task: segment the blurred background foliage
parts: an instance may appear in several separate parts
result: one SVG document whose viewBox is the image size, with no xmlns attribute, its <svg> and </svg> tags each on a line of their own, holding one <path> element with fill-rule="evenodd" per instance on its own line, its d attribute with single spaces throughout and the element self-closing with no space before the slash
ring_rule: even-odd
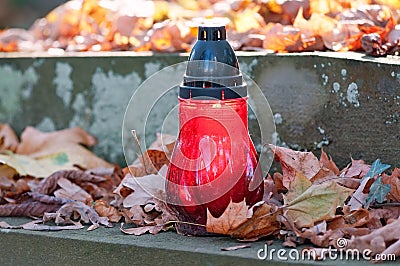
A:
<svg viewBox="0 0 400 266">
<path fill-rule="evenodd" d="M 24 28 L 28 28 L 36 19 L 40 17 L 44 17 L 47 13 L 62 3 L 66 2 L 68 0 L 0 0 L 0 29 L 15 27 Z"/>
</svg>

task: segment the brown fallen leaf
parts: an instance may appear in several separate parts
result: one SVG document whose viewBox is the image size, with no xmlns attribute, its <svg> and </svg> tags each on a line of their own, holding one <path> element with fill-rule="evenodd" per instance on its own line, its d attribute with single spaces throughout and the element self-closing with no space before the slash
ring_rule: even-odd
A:
<svg viewBox="0 0 400 266">
<path fill-rule="evenodd" d="M 126 234 L 139 236 L 144 234 L 148 232 L 152 234 L 156 234 L 158 233 L 163 229 L 163 225 L 146 226 L 131 228 L 123 228 L 124 224 L 125 223 L 121 223 L 120 230 L 124 233 Z"/>
<path fill-rule="evenodd" d="M 280 162 L 282 167 L 283 177 L 283 184 L 286 188 L 290 188 L 290 184 L 295 178 L 296 172 L 300 172 L 309 179 L 313 177 L 318 173 L 321 168 L 321 164 L 317 158 L 314 154 L 310 152 L 306 152 L 294 151 L 288 148 L 281 147 L 270 145 L 271 148 L 275 154 L 275 159 Z"/>
<path fill-rule="evenodd" d="M 46 213 L 46 220 L 54 219 L 56 224 L 67 223 L 74 223 L 73 220 L 77 219 L 85 223 L 100 224 L 107 226 L 111 226 L 107 217 L 100 217 L 95 210 L 91 207 L 84 204 L 85 203 L 75 201 L 75 202 L 66 203 L 62 206 L 54 213 Z"/>
<path fill-rule="evenodd" d="M 350 177 L 354 177 L 361 178 L 368 173 L 370 169 L 370 165 L 368 165 L 362 160 L 355 160 L 351 158 L 351 164 L 352 165 L 348 166 L 341 171 L 341 176 Z"/>
<path fill-rule="evenodd" d="M 250 248 L 251 246 L 247 244 L 242 244 L 244 245 L 240 245 L 225 247 L 221 248 L 222 251 L 232 251 L 241 249 Z"/>
<path fill-rule="evenodd" d="M 321 153 L 320 162 L 322 165 L 324 167 L 328 169 L 334 173 L 335 175 L 339 175 L 340 173 L 340 171 L 332 159 L 332 157 L 328 156 L 323 149 L 321 149 Z"/>
<path fill-rule="evenodd" d="M 221 216 L 217 218 L 213 217 L 209 210 L 207 208 L 207 217 L 206 228 L 207 232 L 221 234 L 230 235 L 235 232 L 238 227 L 247 221 L 247 215 L 248 209 L 245 199 L 239 203 L 235 203 L 231 200 L 229 204 L 224 212 Z"/>
<path fill-rule="evenodd" d="M 0 152 L 6 151 L 6 150 L 10 151 L 15 152 L 19 144 L 19 141 L 17 136 L 14 131 L 10 126 L 9 124 L 1 124 L 0 122 Z"/>
<path fill-rule="evenodd" d="M 51 231 L 70 230 L 76 230 L 81 229 L 84 227 L 79 223 L 75 223 L 74 225 L 70 225 L 60 226 L 56 225 L 56 226 L 53 225 L 37 224 L 42 222 L 42 220 L 34 220 L 36 221 L 29 222 L 25 224 L 21 225 L 21 228 L 26 230 L 37 231 Z"/>
<path fill-rule="evenodd" d="M 90 203 L 93 200 L 90 194 L 88 193 L 79 186 L 75 184 L 74 184 L 67 179 L 65 178 L 60 178 L 57 183 L 61 188 L 55 191 L 54 190 L 54 195 L 59 198 L 64 198 L 82 202 L 86 203 Z"/>
<path fill-rule="evenodd" d="M 281 227 L 280 222 L 277 221 L 277 216 L 281 213 L 278 209 L 268 205 L 266 203 L 262 203 L 262 205 L 256 207 L 254 212 L 250 217 L 250 212 L 248 212 L 248 220 L 243 223 L 236 228 L 231 234 L 232 237 L 239 239 L 243 241 L 254 241 L 260 238 L 268 236 L 273 234 L 277 232 Z"/>
<path fill-rule="evenodd" d="M 400 202 L 400 170 L 399 168 L 395 168 L 390 176 L 384 173 L 382 175 L 382 183 L 385 184 L 389 184 L 391 187 L 390 193 L 388 193 L 387 198 L 395 202 Z"/>
<path fill-rule="evenodd" d="M 98 157 L 88 150 L 84 148 L 81 144 L 90 147 L 96 143 L 96 139 L 81 128 L 76 127 L 48 133 L 42 132 L 32 127 L 27 127 L 21 135 L 21 142 L 18 147 L 17 154 L 26 155 L 34 159 L 41 160 L 42 163 L 55 164 L 63 165 L 64 169 L 72 169 L 75 164 L 88 169 L 100 167 L 112 167 L 112 165 Z"/>
<path fill-rule="evenodd" d="M 99 215 L 103 217 L 107 217 L 110 221 L 111 222 L 118 222 L 121 218 L 122 216 L 118 210 L 114 207 L 109 205 L 108 202 L 107 202 L 103 200 L 97 200 L 94 204 L 94 208 Z"/>
<path fill-rule="evenodd" d="M 43 194 L 50 194 L 54 192 L 58 186 L 57 183 L 60 178 L 65 178 L 78 184 L 82 182 L 90 182 L 97 183 L 102 182 L 106 180 L 106 178 L 99 176 L 89 174 L 84 172 L 80 170 L 63 170 L 55 172 L 45 179 L 42 180 L 32 191 L 37 192 Z"/>
<path fill-rule="evenodd" d="M 42 216 L 45 212 L 53 212 L 57 210 L 62 206 L 58 204 L 47 204 L 39 202 L 35 202 L 28 201 L 18 204 L 8 204 L 0 205 L 0 216 L 17 216 L 34 217 L 38 217 Z"/>
</svg>

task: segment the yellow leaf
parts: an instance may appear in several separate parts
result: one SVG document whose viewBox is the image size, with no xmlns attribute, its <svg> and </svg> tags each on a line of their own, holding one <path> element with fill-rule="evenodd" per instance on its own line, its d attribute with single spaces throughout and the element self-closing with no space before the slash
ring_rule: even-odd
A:
<svg viewBox="0 0 400 266">
<path fill-rule="evenodd" d="M 335 181 L 331 181 L 311 186 L 298 196 L 290 201 L 286 202 L 284 209 L 286 218 L 299 228 L 313 226 L 315 222 L 321 221 L 327 219 L 333 218 L 337 207 L 343 205 L 346 199 L 353 191 L 352 189 L 346 188 L 339 185 Z"/>
<path fill-rule="evenodd" d="M 305 175 L 300 172 L 297 171 L 295 177 L 293 181 L 290 185 L 290 187 L 287 194 L 283 196 L 285 204 L 286 203 L 292 201 L 306 191 L 312 184 L 312 183 Z"/>
</svg>

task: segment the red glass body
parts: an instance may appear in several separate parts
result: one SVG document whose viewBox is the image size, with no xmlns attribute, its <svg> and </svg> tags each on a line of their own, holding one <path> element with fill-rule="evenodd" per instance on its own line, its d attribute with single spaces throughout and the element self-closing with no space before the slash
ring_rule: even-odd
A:
<svg viewBox="0 0 400 266">
<path fill-rule="evenodd" d="M 171 160 L 167 175 L 167 183 L 166 187 L 168 204 L 177 212 L 179 220 L 187 223 L 178 223 L 178 230 L 188 235 L 202 235 L 207 234 L 204 226 L 194 226 L 189 223 L 206 225 L 207 208 L 214 217 L 218 217 L 224 212 L 230 201 L 239 202 L 246 198 L 247 205 L 252 205 L 262 199 L 263 193 L 262 171 L 257 167 L 257 153 L 248 133 L 248 121 L 247 98 L 242 98 L 223 100 L 180 99 L 179 115 L 180 119 L 180 133 Z"/>
</svg>

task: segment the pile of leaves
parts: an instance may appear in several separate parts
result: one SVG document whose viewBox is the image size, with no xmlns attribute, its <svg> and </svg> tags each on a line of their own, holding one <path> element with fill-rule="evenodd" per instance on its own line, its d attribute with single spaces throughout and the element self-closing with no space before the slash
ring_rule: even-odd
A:
<svg viewBox="0 0 400 266">
<path fill-rule="evenodd" d="M 170 229 L 181 222 L 165 202 L 165 174 L 174 145 L 174 137 L 158 135 L 157 141 L 134 162 L 126 168 L 111 165 L 98 158 L 79 144 L 94 144 L 94 138 L 80 128 L 44 133 L 31 128 L 26 128 L 19 141 L 10 126 L 0 124 L 0 216 L 19 216 L 36 217 L 31 223 L 15 226 L 0 221 L 0 228 L 20 228 L 30 230 L 50 230 L 79 229 L 88 223 L 90 231 L 102 225 L 107 227 L 119 222 L 121 231 L 127 234 L 140 235 L 147 233 L 155 234 Z M 302 152 L 275 146 L 270 146 L 282 170 L 266 177 L 264 181 L 264 199 L 253 206 L 247 206 L 245 202 L 231 202 L 220 217 L 214 217 L 208 212 L 206 225 L 201 225 L 210 233 L 226 235 L 242 241 L 255 241 L 262 238 L 268 241 L 280 239 L 287 248 L 305 244 L 313 244 L 315 250 L 332 246 L 338 247 L 337 239 L 344 238 L 348 240 L 347 248 L 363 250 L 369 249 L 374 253 L 400 255 L 400 169 L 396 168 L 389 173 L 389 166 L 377 160 L 370 165 L 361 160 L 353 160 L 343 169 L 339 169 L 331 158 L 323 151 L 319 160 L 312 152 Z M 58 158 L 62 147 L 66 158 L 79 157 L 72 166 L 60 164 L 58 159 L 52 161 L 48 158 Z M 33 163 L 42 163 L 40 169 L 51 169 L 54 173 L 43 175 L 30 169 Z"/>
<path fill-rule="evenodd" d="M 7 29 L 0 33 L 0 51 L 47 51 L 57 54 L 67 51 L 104 51 L 117 50 L 171 52 L 189 51 L 196 38 L 198 24 L 209 20 L 221 24 L 227 24 L 229 39 L 235 50 L 269 50 L 275 52 L 295 52 L 320 50 L 353 51 L 363 50 L 374 56 L 397 55 L 399 50 L 400 27 L 396 26 L 400 12 L 400 2 L 392 0 L 282 0 L 257 1 L 241 0 L 232 1 L 224 0 L 203 0 L 199 1 L 189 0 L 162 1 L 126 0 L 72 0 L 52 10 L 46 17 L 37 20 L 28 30 L 18 29 Z"/>
</svg>

